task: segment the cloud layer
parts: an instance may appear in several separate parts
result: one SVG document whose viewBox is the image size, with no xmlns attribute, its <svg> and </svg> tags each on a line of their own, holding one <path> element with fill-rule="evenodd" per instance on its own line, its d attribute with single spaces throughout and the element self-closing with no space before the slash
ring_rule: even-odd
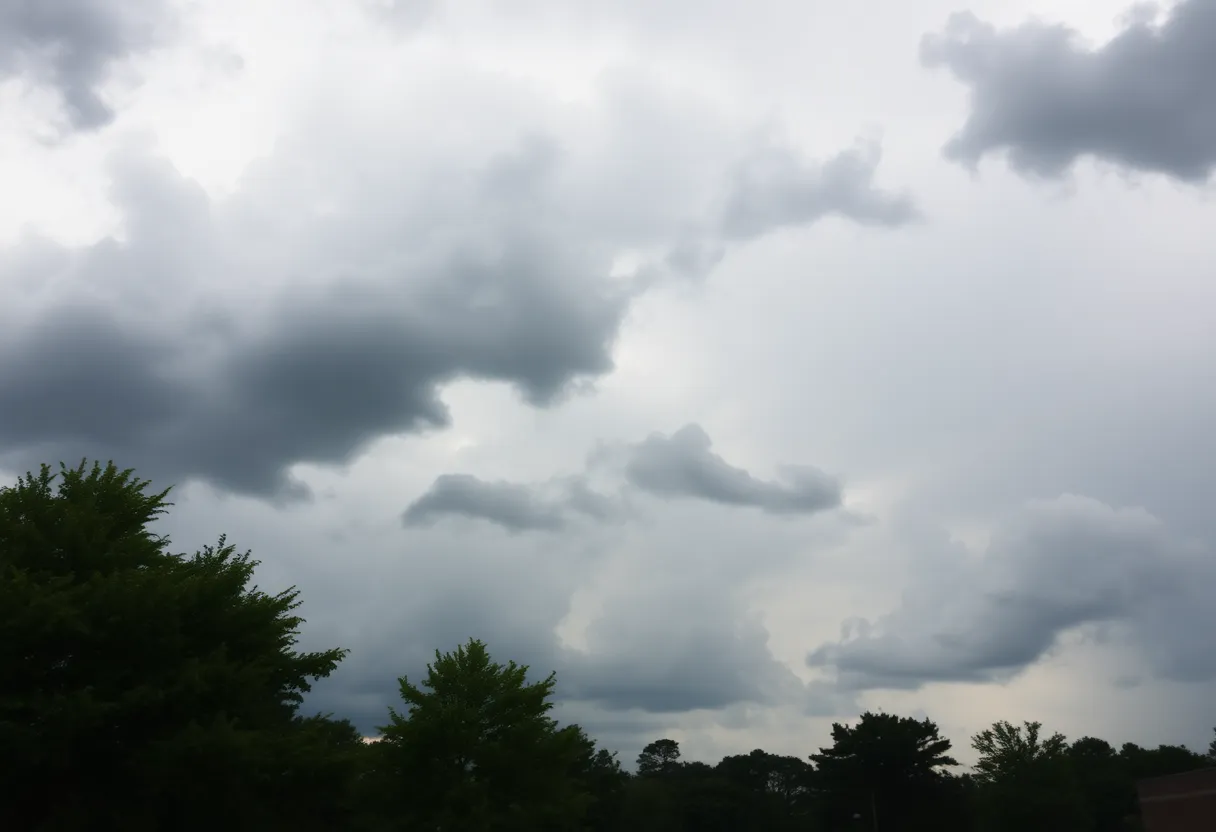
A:
<svg viewBox="0 0 1216 832">
<path fill-rule="evenodd" d="M 519 125 L 515 130 L 487 130 L 462 144 L 402 146 L 381 132 L 362 136 L 338 129 L 330 106 L 311 134 L 328 150 L 288 143 L 249 173 L 235 196 L 216 202 L 169 166 L 130 150 L 113 161 L 113 198 L 125 218 L 125 236 L 74 249 L 36 238 L 1 256 L 16 286 L 39 287 L 12 298 L 0 362 L 0 396 L 16 404 L 0 415 L 0 455 L 21 466 L 37 456 L 75 458 L 86 454 L 127 459 L 161 478 L 201 478 L 232 491 L 264 495 L 297 493 L 286 470 L 296 463 L 341 464 L 377 437 L 445 427 L 449 417 L 438 393 L 443 384 L 464 378 L 507 382 L 538 408 L 555 403 L 577 383 L 612 371 L 614 343 L 631 302 L 653 279 L 609 277 L 620 250 L 656 251 L 662 261 L 691 228 L 710 229 L 709 241 L 728 241 L 705 223 L 736 190 L 728 171 L 751 151 L 722 126 L 702 137 L 705 153 L 681 165 L 635 157 L 618 182 L 606 178 L 649 129 L 669 142 L 661 90 L 645 99 L 628 80 L 579 117 L 495 78 L 474 77 L 470 98 L 500 96 L 485 119 Z M 854 165 L 829 162 L 824 177 L 800 186 L 816 208 L 763 194 L 785 186 L 776 180 L 748 185 L 752 199 L 770 206 L 748 226 L 750 237 L 787 224 L 812 222 L 833 211 L 864 218 L 886 199 L 872 189 L 873 159 Z M 603 138 L 586 150 L 575 143 L 587 117 L 604 121 Z M 658 198 L 635 211 L 647 163 L 655 173 Z M 327 152 L 341 164 L 317 166 L 309 160 Z M 712 113 L 681 129 L 714 127 Z"/>
<path fill-rule="evenodd" d="M 831 725 L 865 707 L 932 715 L 954 737 L 1020 714 L 1075 732 L 1154 743 L 1208 732 L 1216 675 L 1210 427 L 1216 418 L 1216 300 L 1205 188 L 1214 157 L 1210 4 L 1186 0 L 1120 24 L 1113 40 L 1085 42 L 1111 12 L 1063 4 L 1066 21 L 997 28 L 979 5 L 924 40 L 918 66 L 917 39 L 946 20 L 946 1 L 882 2 L 882 28 L 858 5 L 784 1 L 586 4 L 555 0 L 112 3 L 8 3 L 0 13 L 0 106 L 15 108 L 0 137 L 0 179 L 23 183 L 1 197 L 0 302 L 0 468 L 6 477 L 44 461 L 110 457 L 176 492 L 164 530 L 185 550 L 225 533 L 260 559 L 259 585 L 301 587 L 308 647 L 349 646 L 353 654 L 308 700 L 375 731 L 402 675 L 473 635 L 499 655 L 558 672 L 562 709 L 628 758 L 655 736 L 677 735 L 691 758 L 762 748 L 803 755 Z M 1006 176 L 975 178 L 961 170 L 1001 153 L 1022 176 L 1069 178 L 1067 200 Z M 60 94 L 76 132 L 68 142 L 38 142 L 48 92 Z M 1096 176 L 1085 158 L 1149 177 Z M 1002 21 L 1029 19 L 1029 2 L 1000 8 Z"/>
</svg>

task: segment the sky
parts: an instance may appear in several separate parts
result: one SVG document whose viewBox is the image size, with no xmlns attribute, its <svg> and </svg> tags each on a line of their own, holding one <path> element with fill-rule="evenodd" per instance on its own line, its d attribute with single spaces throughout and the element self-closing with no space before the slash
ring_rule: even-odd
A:
<svg viewBox="0 0 1216 832">
<path fill-rule="evenodd" d="M 223 534 L 260 560 L 259 586 L 301 590 L 304 647 L 348 646 L 352 654 L 306 703 L 377 733 L 403 674 L 416 679 L 434 653 L 480 637 L 495 657 L 558 673 L 558 719 L 577 722 L 627 762 L 656 737 L 676 738 L 689 760 L 753 750 L 804 756 L 827 744 L 831 725 L 873 709 L 934 719 L 969 763 L 969 737 L 998 719 L 1038 721 L 1069 736 L 1206 748 L 1216 716 L 1216 464 L 1216 250 L 1210 244 L 1216 121 L 1216 2 L 1126 6 L 1098 0 L 616 0 L 58 0 L 0 6 L 0 481 L 46 462 L 110 459 L 175 492 L 165 527 L 176 551 L 194 551 Z"/>
</svg>

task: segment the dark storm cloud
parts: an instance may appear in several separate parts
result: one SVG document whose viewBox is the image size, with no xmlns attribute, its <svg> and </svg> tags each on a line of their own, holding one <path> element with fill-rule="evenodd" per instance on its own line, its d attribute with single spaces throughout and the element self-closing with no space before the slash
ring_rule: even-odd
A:
<svg viewBox="0 0 1216 832">
<path fill-rule="evenodd" d="M 712 441 L 699 425 L 689 424 L 669 437 L 656 433 L 632 448 L 625 470 L 628 481 L 639 489 L 664 498 L 693 498 L 727 505 L 756 507 L 767 513 L 781 515 L 810 514 L 840 507 L 842 498 L 840 482 L 812 466 L 786 466 L 782 471 L 784 482 L 764 481 L 751 476 L 746 470 L 729 465 L 721 456 L 712 452 Z"/>
<path fill-rule="evenodd" d="M 1032 503 L 994 539 L 983 559 L 976 561 L 963 553 L 945 570 L 926 569 L 925 582 L 906 591 L 902 606 L 875 624 L 865 621 L 847 622 L 841 641 L 821 646 L 808 656 L 809 665 L 834 668 L 844 688 L 915 688 L 932 681 L 991 681 L 1010 677 L 1042 658 L 1065 631 L 1082 625 L 1112 622 L 1126 626 L 1160 672 L 1175 678 L 1206 676 L 1216 671 L 1216 657 L 1210 647 L 1203 656 L 1194 649 L 1196 640 L 1185 635 L 1195 622 L 1210 619 L 1194 594 L 1194 586 L 1212 586 L 1213 571 L 1202 553 L 1173 539 L 1158 520 L 1141 509 L 1116 510 L 1088 498 L 1065 496 L 1052 501 Z"/>
<path fill-rule="evenodd" d="M 810 222 L 833 210 L 862 220 L 883 216 L 882 198 L 867 194 L 875 158 L 830 162 L 802 178 L 791 187 L 763 171 L 739 178 L 727 228 L 719 228 L 721 185 L 734 160 L 774 156 L 708 115 L 687 125 L 674 94 L 656 95 L 638 82 L 607 93 L 591 109 L 601 141 L 586 143 L 583 121 L 569 127 L 529 89 L 495 79 L 474 84 L 456 83 L 458 101 L 418 105 L 478 114 L 494 99 L 493 125 L 510 116 L 512 129 L 467 130 L 455 143 L 417 129 L 417 114 L 391 130 L 350 127 L 366 115 L 336 90 L 286 133 L 273 154 L 249 166 L 234 196 L 216 201 L 165 163 L 128 150 L 114 161 L 112 194 L 125 233 L 78 248 L 30 239 L 0 254 L 4 296 L 0 300 L 0 463 L 15 469 L 50 459 L 115 458 L 160 481 L 205 480 L 222 489 L 253 495 L 299 495 L 288 470 L 297 463 L 341 465 L 379 437 L 445 427 L 449 418 L 439 391 L 459 378 L 506 382 L 535 407 L 553 404 L 584 381 L 611 372 L 616 335 L 632 301 L 649 283 L 609 277 L 621 251 L 666 250 L 687 238 L 701 254 L 684 256 L 685 265 L 711 265 L 722 246 L 789 223 Z M 676 487 L 641 456 L 637 468 L 646 487 L 786 513 L 813 512 L 839 501 L 837 486 L 815 471 L 793 470 L 788 485 L 760 482 L 705 453 Z M 570 492 L 567 510 L 592 516 L 603 509 L 590 493 Z M 705 138 L 699 156 L 672 156 L 687 134 Z M 505 522 L 553 524 L 556 520 L 517 514 Z M 808 202 L 799 188 L 823 191 Z"/>
<path fill-rule="evenodd" d="M 136 164 L 117 191 L 128 210 L 128 242 L 107 240 L 82 250 L 45 255 L 50 244 L 38 243 L 39 257 L 18 251 L 0 259 L 0 270 L 17 285 L 48 287 L 53 299 L 24 315 L 16 303 L 7 308 L 0 355 L 0 456 L 16 467 L 48 457 L 113 456 L 159 479 L 198 477 L 233 491 L 267 495 L 286 486 L 285 470 L 295 462 L 340 463 L 367 442 L 383 435 L 445 425 L 448 417 L 436 386 L 461 376 L 513 383 L 527 401 L 542 407 L 560 395 L 571 380 L 611 370 L 611 347 L 629 298 L 595 273 L 601 268 L 564 244 L 526 229 L 505 227 L 416 261 L 391 248 L 364 266 L 378 278 L 336 278 L 309 281 L 294 289 L 254 292 L 248 309 L 211 302 L 206 281 L 227 279 L 220 269 L 240 268 L 249 251 L 232 244 L 248 214 L 198 202 L 200 195 L 162 167 Z"/>
<path fill-rule="evenodd" d="M 110 122 L 115 115 L 99 93 L 113 64 L 156 44 L 160 27 L 167 23 L 168 12 L 165 0 L 7 0 L 0 4 L 0 76 L 27 75 L 36 82 L 48 83 L 59 91 L 71 124 L 78 129 L 95 129 Z"/>
<path fill-rule="evenodd" d="M 734 171 L 722 220 L 723 235 L 729 239 L 750 239 L 786 227 L 814 222 L 831 215 L 842 216 L 864 225 L 899 226 L 916 219 L 917 211 L 910 195 L 883 191 L 875 186 L 874 179 L 881 156 L 878 144 L 864 144 L 842 152 L 819 164 L 810 163 L 788 148 L 768 147 L 752 153 Z"/>
<path fill-rule="evenodd" d="M 1079 157 L 1092 156 L 1132 169 L 1163 173 L 1183 181 L 1203 182 L 1216 164 L 1216 68 L 1216 5 L 1208 0 L 1183 0 L 1172 7 L 1163 23 L 1142 19 L 1131 22 L 1111 41 L 1093 50 L 1084 46 L 1076 32 L 1064 26 L 1029 23 L 1004 32 L 966 12 L 954 15 L 943 34 L 926 37 L 922 45 L 922 62 L 931 67 L 944 66 L 971 89 L 969 118 L 944 149 L 949 158 L 973 166 L 989 153 L 1005 150 L 1015 170 L 1047 177 L 1061 176 Z"/>
<path fill-rule="evenodd" d="M 525 484 L 502 481 L 488 482 L 467 474 L 448 474 L 438 477 L 428 490 L 408 507 L 402 515 L 406 526 L 430 525 L 444 516 L 454 515 L 485 520 L 511 531 L 557 531 L 566 528 L 574 515 L 583 515 L 598 520 L 606 520 L 616 516 L 618 510 L 611 498 L 594 492 L 583 479 L 575 477 L 543 484 Z"/>
</svg>

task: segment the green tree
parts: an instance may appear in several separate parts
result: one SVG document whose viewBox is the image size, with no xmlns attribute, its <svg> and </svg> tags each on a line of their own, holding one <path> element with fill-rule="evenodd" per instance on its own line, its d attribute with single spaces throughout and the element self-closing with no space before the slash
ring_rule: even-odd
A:
<svg viewBox="0 0 1216 832">
<path fill-rule="evenodd" d="M 576 772 L 577 778 L 584 783 L 592 799 L 586 817 L 585 828 L 597 832 L 605 832 L 619 828 L 624 807 L 626 785 L 629 777 L 622 769 L 614 752 L 596 748 L 589 740 L 584 747 L 584 753 L 579 762 Z"/>
<path fill-rule="evenodd" d="M 1016 726 L 1007 721 L 998 721 L 991 727 L 975 735 L 972 740 L 972 746 L 980 755 L 975 768 L 975 779 L 983 786 L 1007 777 L 1021 769 L 1043 760 L 1062 758 L 1068 749 L 1066 736 L 1057 732 L 1044 740 L 1040 739 L 1041 722 L 1027 722 L 1022 726 Z"/>
<path fill-rule="evenodd" d="M 529 684 L 526 666 L 493 663 L 483 642 L 474 639 L 447 654 L 437 652 L 420 687 L 403 676 L 399 681 L 405 712 L 390 709 L 390 723 L 381 728 L 383 739 L 374 745 L 375 798 L 391 821 L 388 828 L 459 830 L 463 832 L 509 832 L 513 830 L 564 830 L 581 828 L 593 798 L 586 775 L 598 763 L 594 745 L 577 725 L 560 728 L 549 715 L 555 675 Z"/>
<path fill-rule="evenodd" d="M 833 745 L 809 757 L 817 765 L 816 782 L 824 803 L 828 827 L 845 825 L 857 815 L 864 819 L 866 828 L 888 832 L 937 827 L 935 818 L 943 784 L 942 768 L 958 764 L 948 753 L 952 743 L 940 735 L 937 725 L 928 719 L 920 720 L 887 714 L 864 713 L 856 726 L 834 724 L 832 730 Z"/>
<path fill-rule="evenodd" d="M 1062 832 L 1090 828 L 1092 821 L 1068 755 L 1069 745 L 1063 734 L 1055 733 L 1045 739 L 1040 738 L 1041 723 L 1028 721 L 1019 727 L 1003 720 L 972 737 L 972 746 L 979 754 L 974 777 L 980 788 L 981 828 L 998 832 L 1036 828 Z"/>
<path fill-rule="evenodd" d="M 341 811 L 346 768 L 358 740 L 350 726 L 320 718 L 302 719 L 297 711 L 312 680 L 329 675 L 345 653 L 341 649 L 300 654 L 294 648 L 302 619 L 293 613 L 300 604 L 294 589 L 271 595 L 249 586 L 256 563 L 223 540 L 191 557 L 169 553 L 169 542 L 149 527 L 171 504 L 127 470 L 83 463 L 53 475 L 48 465 L 0 490 L 0 749 L 0 828 L 34 830 L 321 828 Z"/>
</svg>

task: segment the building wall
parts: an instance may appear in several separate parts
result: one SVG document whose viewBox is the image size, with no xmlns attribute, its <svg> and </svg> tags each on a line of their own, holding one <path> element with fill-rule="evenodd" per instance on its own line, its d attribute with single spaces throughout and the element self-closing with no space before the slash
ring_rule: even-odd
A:
<svg viewBox="0 0 1216 832">
<path fill-rule="evenodd" d="M 1139 781 L 1138 789 L 1141 812 L 1145 832 L 1216 832 L 1216 768 L 1208 768 L 1182 774 Z"/>
</svg>

